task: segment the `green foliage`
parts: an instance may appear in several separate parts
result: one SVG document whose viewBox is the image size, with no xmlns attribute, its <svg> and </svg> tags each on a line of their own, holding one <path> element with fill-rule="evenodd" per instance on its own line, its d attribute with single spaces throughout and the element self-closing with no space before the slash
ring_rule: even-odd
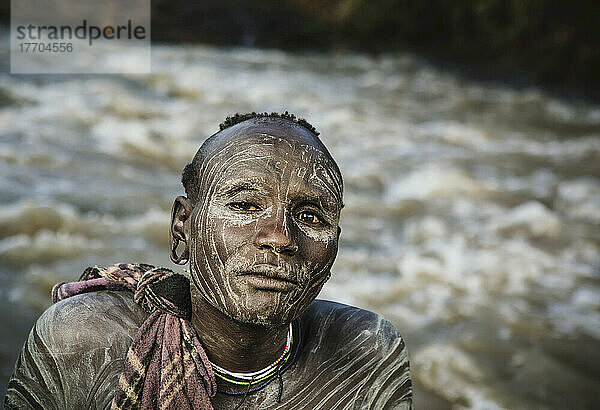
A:
<svg viewBox="0 0 600 410">
<path fill-rule="evenodd" d="M 338 42 L 345 48 L 349 47 L 374 52 L 407 49 L 419 51 L 446 61 L 479 67 L 492 68 L 494 72 L 525 72 L 536 83 L 560 85 L 565 84 L 598 91 L 600 86 L 600 1 L 516 0 L 337 0 L 328 4 L 336 4 L 329 17 L 315 14 L 314 19 L 330 26 L 338 35 L 323 38 L 323 41 Z"/>
</svg>

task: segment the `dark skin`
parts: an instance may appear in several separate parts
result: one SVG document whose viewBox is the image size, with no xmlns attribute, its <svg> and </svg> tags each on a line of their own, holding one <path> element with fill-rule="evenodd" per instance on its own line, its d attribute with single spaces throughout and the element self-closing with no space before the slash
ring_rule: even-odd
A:
<svg viewBox="0 0 600 410">
<path fill-rule="evenodd" d="M 189 255 L 193 283 L 191 295 L 193 309 L 192 322 L 212 362 L 231 371 L 248 372 L 259 370 L 278 358 L 285 346 L 289 323 L 307 309 L 329 277 L 330 268 L 336 256 L 340 230 L 338 226 L 341 207 L 341 177 L 329 156 L 322 151 L 322 145 L 305 128 L 264 120 L 245 122 L 225 130 L 212 142 L 201 171 L 204 182 L 197 200 L 180 196 L 174 201 L 171 228 L 172 238 L 185 243 L 184 254 Z"/>
</svg>

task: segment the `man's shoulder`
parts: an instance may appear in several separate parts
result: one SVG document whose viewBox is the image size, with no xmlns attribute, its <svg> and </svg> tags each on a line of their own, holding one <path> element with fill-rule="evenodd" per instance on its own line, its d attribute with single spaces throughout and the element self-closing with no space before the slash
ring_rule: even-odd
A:
<svg viewBox="0 0 600 410">
<path fill-rule="evenodd" d="M 92 346 L 96 348 L 108 347 L 120 342 L 128 346 L 139 328 L 147 316 L 146 312 L 134 302 L 132 293 L 124 291 L 100 291 L 80 294 L 65 299 L 49 307 L 40 317 L 35 326 L 36 333 L 43 339 L 47 346 L 57 353 L 73 353 L 78 350 L 87 349 Z"/>
<path fill-rule="evenodd" d="M 381 336 L 395 338 L 401 337 L 398 331 L 391 322 L 378 314 L 364 309 L 336 302 L 318 299 L 313 302 L 305 314 L 305 317 L 314 323 L 319 323 L 328 328 L 335 327 L 342 331 L 352 334 L 361 333 L 368 335 L 372 334 Z"/>
<path fill-rule="evenodd" d="M 303 315 L 301 322 L 304 327 L 304 339 L 301 356 L 307 358 L 305 363 L 300 364 L 310 369 L 311 383 L 319 408 L 340 408 L 342 403 L 345 408 L 384 408 L 411 409 L 412 391 L 408 358 L 405 344 L 397 329 L 388 320 L 377 314 L 363 309 L 334 302 L 316 300 Z M 319 379 L 317 383 L 313 383 L 314 375 L 318 375 Z"/>
<path fill-rule="evenodd" d="M 383 353 L 391 348 L 395 348 L 401 345 L 404 350 L 404 342 L 399 332 L 391 322 L 376 313 L 360 308 L 326 300 L 315 300 L 304 314 L 302 321 L 307 325 L 310 333 L 309 337 L 318 337 L 321 346 L 334 346 L 338 350 L 341 345 L 350 344 L 354 346 L 361 345 L 373 350 Z M 329 339 L 327 343 L 323 343 L 324 339 Z"/>
<path fill-rule="evenodd" d="M 141 324 L 147 316 L 146 312 L 134 303 L 132 293 L 121 291 L 100 291 L 81 294 L 67 298 L 49 307 L 36 322 L 27 339 L 19 357 L 7 389 L 6 408 L 107 408 L 110 404 L 116 383 L 121 372 L 125 355 Z"/>
</svg>

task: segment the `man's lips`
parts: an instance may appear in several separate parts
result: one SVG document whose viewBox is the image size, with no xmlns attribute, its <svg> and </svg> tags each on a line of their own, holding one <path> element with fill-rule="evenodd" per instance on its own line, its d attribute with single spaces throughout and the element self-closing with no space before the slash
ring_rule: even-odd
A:
<svg viewBox="0 0 600 410">
<path fill-rule="evenodd" d="M 239 276 L 243 277 L 248 283 L 250 285 L 260 290 L 281 291 L 283 292 L 292 290 L 298 286 L 298 282 L 294 279 L 290 278 L 288 274 L 279 267 L 271 265 L 257 265 L 246 271 L 242 272 Z"/>
</svg>

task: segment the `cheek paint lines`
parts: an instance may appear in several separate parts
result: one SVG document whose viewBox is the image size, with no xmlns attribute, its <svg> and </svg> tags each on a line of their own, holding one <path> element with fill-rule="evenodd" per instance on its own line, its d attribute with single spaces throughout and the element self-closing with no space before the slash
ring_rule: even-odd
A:
<svg viewBox="0 0 600 410">
<path fill-rule="evenodd" d="M 240 150 L 232 140 L 222 148 L 221 153 L 212 156 L 203 164 L 201 190 L 205 197 L 193 223 L 194 230 L 193 235 L 195 240 L 199 242 L 193 257 L 197 272 L 202 272 L 200 265 L 205 268 L 208 278 L 200 274 L 198 281 L 204 283 L 201 287 L 203 294 L 212 305 L 229 312 L 233 306 L 228 306 L 228 302 L 234 296 L 229 281 L 224 280 L 224 263 L 218 252 L 214 235 L 207 227 L 206 221 L 209 216 L 209 209 L 210 203 L 209 199 L 213 197 L 218 185 L 218 177 L 226 168 L 251 159 L 258 159 L 256 155 L 252 155 L 252 147 Z M 201 248 L 202 260 L 198 260 L 198 252 Z"/>
<path fill-rule="evenodd" d="M 306 278 L 306 284 L 302 289 L 302 293 L 298 301 L 295 306 L 295 315 L 299 314 L 310 305 L 310 304 L 317 296 L 325 282 L 329 279 L 330 273 L 330 269 L 332 262 L 323 267 L 319 270 L 315 272 L 314 269 L 317 267 L 308 262 L 302 267 L 303 274 Z"/>
<path fill-rule="evenodd" d="M 315 241 L 324 243 L 326 248 L 334 244 L 337 234 L 337 227 L 334 227 L 326 229 L 315 229 L 308 226 L 297 223 L 298 228 L 307 236 L 311 239 Z"/>
<path fill-rule="evenodd" d="M 194 214 L 194 218 L 192 222 L 191 255 L 191 263 L 193 263 L 195 272 L 191 273 L 198 288 L 209 303 L 216 307 L 225 305 L 224 296 L 220 289 L 215 273 L 212 268 L 204 242 L 208 234 L 204 226 L 200 225 L 201 216 L 204 211 L 204 207 Z"/>
</svg>

